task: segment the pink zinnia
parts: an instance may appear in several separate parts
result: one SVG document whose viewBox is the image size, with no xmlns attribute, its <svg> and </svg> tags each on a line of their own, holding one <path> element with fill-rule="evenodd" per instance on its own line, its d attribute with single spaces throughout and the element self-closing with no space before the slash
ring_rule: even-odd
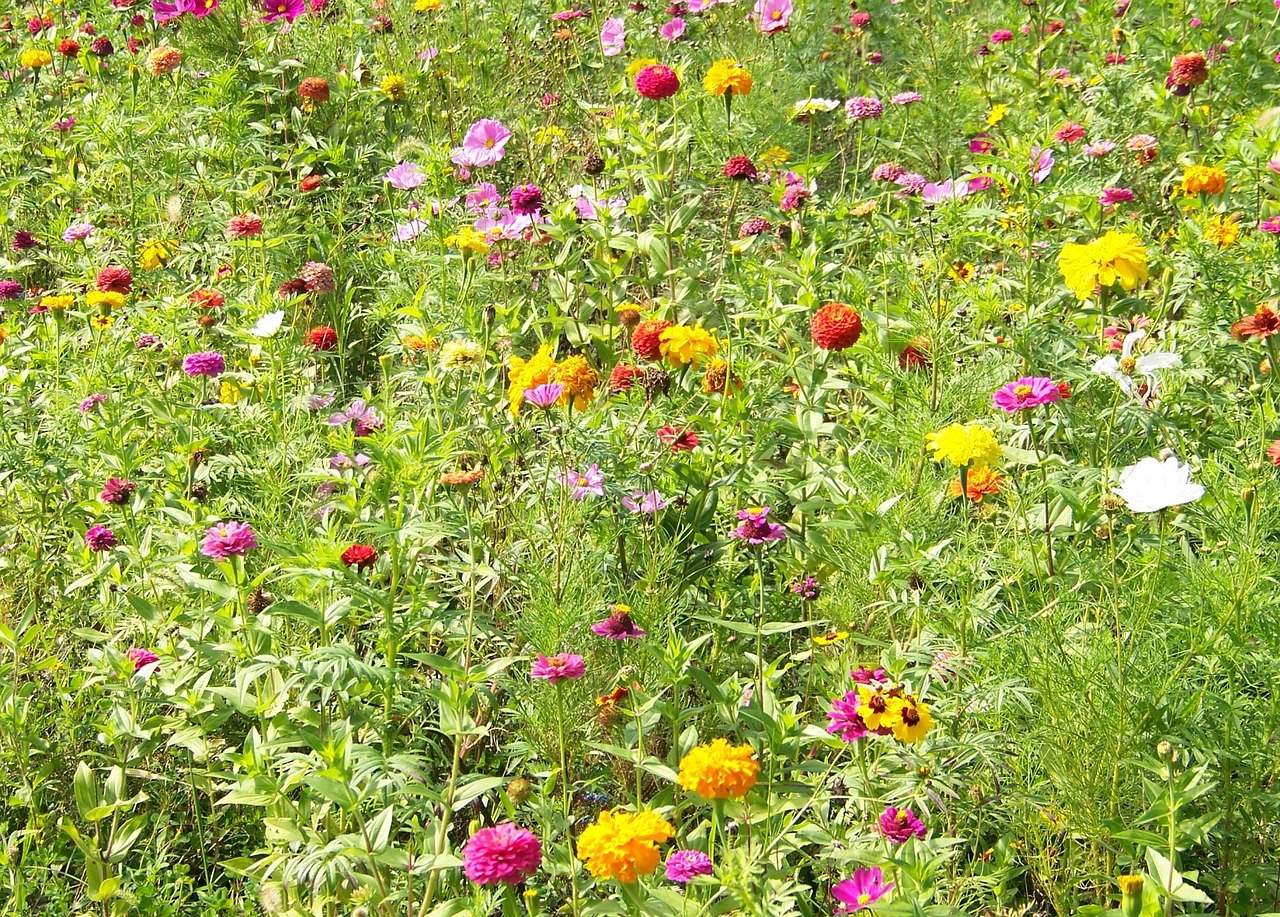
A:
<svg viewBox="0 0 1280 917">
<path fill-rule="evenodd" d="M 90 551 L 101 552 L 106 551 L 118 545 L 118 538 L 110 529 L 102 525 L 94 525 L 87 530 L 84 537 L 85 542 Z"/>
<path fill-rule="evenodd" d="M 645 636 L 647 632 L 636 625 L 628 612 L 620 611 L 612 614 L 609 618 L 592 624 L 590 628 L 593 633 L 604 638 L 614 640 L 632 640 L 639 639 Z"/>
<path fill-rule="evenodd" d="M 778 541 L 786 539 L 786 530 L 782 525 L 769 521 L 768 516 L 771 508 L 767 506 L 751 507 L 739 511 L 737 516 L 741 523 L 729 532 L 729 537 L 755 545 Z"/>
<path fill-rule="evenodd" d="M 1083 139 L 1086 134 L 1086 130 L 1083 125 L 1073 122 L 1067 122 L 1058 129 L 1054 135 L 1055 140 L 1065 143 L 1073 143 Z"/>
<path fill-rule="evenodd" d="M 885 838 L 897 844 L 903 844 L 913 836 L 918 838 L 923 839 L 926 833 L 926 826 L 914 813 L 911 809 L 900 809 L 890 806 L 882 814 L 879 819 L 880 831 Z"/>
<path fill-rule="evenodd" d="M 1112 206 L 1122 203 L 1132 201 L 1135 197 L 1134 192 L 1130 189 L 1119 187 L 1107 187 L 1101 194 L 1099 200 L 1102 205 L 1107 206 Z"/>
<path fill-rule="evenodd" d="M 601 45 L 604 56 L 616 56 L 622 53 L 625 41 L 625 24 L 623 19 L 619 17 L 614 17 L 606 20 L 602 27 L 600 37 Z"/>
<path fill-rule="evenodd" d="M 1037 146 L 1033 146 L 1030 154 L 1029 171 L 1032 182 L 1038 184 L 1043 182 L 1049 175 L 1054 164 L 1053 150 L 1047 148 L 1042 150 Z"/>
<path fill-rule="evenodd" d="M 1002 44 L 1012 40 L 1015 37 L 1013 31 L 1007 29 L 995 30 L 990 34 L 989 39 L 992 44 Z"/>
<path fill-rule="evenodd" d="M 827 729 L 829 733 L 838 736 L 843 742 L 853 742 L 866 736 L 868 731 L 866 725 L 857 711 L 860 701 L 857 691 L 849 691 L 843 697 L 835 699 L 828 714 L 830 723 Z"/>
<path fill-rule="evenodd" d="M 922 101 L 922 96 L 919 92 L 911 91 L 906 91 L 894 95 L 890 100 L 891 104 L 898 106 L 908 106 Z"/>
<path fill-rule="evenodd" d="M 1272 234 L 1280 234 L 1280 215 L 1261 221 L 1258 227 L 1260 231 Z"/>
<path fill-rule="evenodd" d="M 754 9 L 760 31 L 765 34 L 769 34 L 786 29 L 793 11 L 793 5 L 791 0 L 757 0 Z"/>
<path fill-rule="evenodd" d="M 494 165 L 505 157 L 505 145 L 513 133 L 500 122 L 493 119 L 482 119 L 473 123 L 467 130 L 461 147 L 453 151 L 452 160 L 455 164 L 473 168 Z"/>
<path fill-rule="evenodd" d="M 538 653 L 531 669 L 531 678 L 544 679 L 554 684 L 564 679 L 576 679 L 582 677 L 585 673 L 585 662 L 581 655 L 565 653 L 548 657 Z"/>
<path fill-rule="evenodd" d="M 846 101 L 845 108 L 846 114 L 851 120 L 860 121 L 879 118 L 883 113 L 883 103 L 878 99 L 871 97 L 854 97 Z"/>
<path fill-rule="evenodd" d="M 1086 145 L 1083 149 L 1084 153 L 1093 158 L 1102 158 L 1106 156 L 1115 149 L 1116 145 L 1114 142 L 1105 140 Z"/>
<path fill-rule="evenodd" d="M 159 656 L 149 649 L 134 647 L 126 652 L 126 657 L 133 662 L 135 674 L 147 666 L 159 662 Z"/>
<path fill-rule="evenodd" d="M 185 358 L 183 364 L 183 372 L 190 377 L 200 377 L 215 378 L 225 372 L 225 361 L 222 355 L 215 351 L 192 353 Z"/>
<path fill-rule="evenodd" d="M 667 859 L 665 866 L 665 874 L 668 880 L 680 884 L 685 884 L 699 876 L 711 875 L 713 871 L 713 864 L 708 855 L 698 850 L 683 849 L 672 852 Z"/>
<path fill-rule="evenodd" d="M 200 548 L 201 553 L 215 560 L 223 560 L 231 556 L 244 556 L 252 549 L 257 547 L 256 538 L 249 524 L 236 521 L 225 521 L 208 529 Z"/>
<path fill-rule="evenodd" d="M 478 830 L 467 842 L 462 851 L 464 871 L 469 880 L 481 886 L 501 884 L 515 885 L 525 881 L 536 872 L 542 862 L 542 844 L 532 832 L 513 823 L 505 823 Z"/>
<path fill-rule="evenodd" d="M 994 406 L 1010 413 L 1015 413 L 1020 410 L 1029 409 L 1060 400 L 1062 394 L 1056 383 L 1046 377 L 1023 377 L 1000 388 L 993 395 Z"/>
</svg>

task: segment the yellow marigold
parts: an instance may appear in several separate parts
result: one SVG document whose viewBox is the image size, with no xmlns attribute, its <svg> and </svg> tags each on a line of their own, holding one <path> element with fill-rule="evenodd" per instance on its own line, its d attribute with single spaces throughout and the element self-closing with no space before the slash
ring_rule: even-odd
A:
<svg viewBox="0 0 1280 917">
<path fill-rule="evenodd" d="M 1226 185 L 1226 170 L 1216 166 L 1194 165 L 1184 169 L 1182 185 L 1184 196 L 1194 196 L 1200 194 L 1216 195 L 1224 192 Z"/>
<path fill-rule="evenodd" d="M 153 77 L 157 77 L 172 73 L 180 67 L 182 62 L 182 55 L 179 50 L 166 45 L 162 45 L 155 48 L 148 54 L 145 64 L 147 70 Z"/>
<path fill-rule="evenodd" d="M 1216 216 L 1209 220 L 1204 229 L 1204 238 L 1211 243 L 1221 248 L 1229 247 L 1237 242 L 1240 232 L 1239 224 L 1236 217 L 1232 216 Z"/>
<path fill-rule="evenodd" d="M 934 461 L 947 461 L 958 467 L 984 468 L 998 459 L 1001 450 L 993 431 L 979 423 L 953 424 L 941 430 L 928 435 L 928 449 L 934 453 Z"/>
<path fill-rule="evenodd" d="M 516 417 L 524 400 L 524 391 L 550 381 L 550 375 L 557 365 L 550 355 L 551 345 L 543 345 L 539 351 L 527 360 L 520 357 L 512 357 L 510 363 L 508 396 L 511 414 Z"/>
<path fill-rule="evenodd" d="M 987 126 L 995 126 L 1002 121 L 1008 112 L 1008 106 L 1002 103 L 998 103 L 992 107 L 986 119 Z"/>
<path fill-rule="evenodd" d="M 52 63 L 52 57 L 50 53 L 42 49 L 29 49 L 22 52 L 19 61 L 21 66 L 25 68 L 37 70 Z"/>
<path fill-rule="evenodd" d="M 463 339 L 456 339 L 446 342 L 440 349 L 440 364 L 443 369 L 451 371 L 465 369 L 479 364 L 483 358 L 483 349 L 479 344 L 471 340 Z"/>
<path fill-rule="evenodd" d="M 626 69 L 626 74 L 628 83 L 633 83 L 636 77 L 641 70 L 648 66 L 654 65 L 660 63 L 657 59 L 643 57 L 634 59 Z"/>
<path fill-rule="evenodd" d="M 74 301 L 73 295 L 69 294 L 52 294 L 40 298 L 39 305 L 43 308 L 53 311 L 61 311 L 70 307 Z"/>
<path fill-rule="evenodd" d="M 464 226 L 455 234 L 451 234 L 444 239 L 444 243 L 447 247 L 456 248 L 466 254 L 484 254 L 488 252 L 490 247 L 483 234 L 469 226 Z"/>
<path fill-rule="evenodd" d="M 390 74 L 381 81 L 381 90 L 391 102 L 400 102 L 405 100 L 407 96 L 407 83 L 403 76 L 396 74 Z"/>
<path fill-rule="evenodd" d="M 1090 297 L 1097 286 L 1108 287 L 1118 282 L 1127 291 L 1131 291 L 1148 278 L 1147 259 L 1149 254 L 1137 236 L 1131 233 L 1111 231 L 1090 243 L 1066 243 L 1059 254 L 1058 265 L 1067 285 L 1082 301 Z"/>
<path fill-rule="evenodd" d="M 703 83 L 705 91 L 710 95 L 723 96 L 727 94 L 743 96 L 750 94 L 753 82 L 751 74 L 733 59 L 721 59 L 714 62 L 704 77 Z"/>
<path fill-rule="evenodd" d="M 552 368 L 548 381 L 561 384 L 564 388 L 558 403 L 562 406 L 570 406 L 574 409 L 585 410 L 593 398 L 600 379 L 598 372 L 581 356 L 571 355 Z"/>
<path fill-rule="evenodd" d="M 899 697 L 889 697 L 886 701 L 886 723 L 892 729 L 894 737 L 906 744 L 912 744 L 923 738 L 933 728 L 933 722 L 928 705 L 920 702 L 910 695 Z"/>
<path fill-rule="evenodd" d="M 652 874 L 656 870 L 661 858 L 658 846 L 675 835 L 674 827 L 659 814 L 648 810 L 632 813 L 614 810 L 601 812 L 594 823 L 583 831 L 577 842 L 577 853 L 591 875 L 598 879 L 613 879 L 626 884 L 634 884 L 639 876 Z"/>
<path fill-rule="evenodd" d="M 0 326 L 0 344 L 3 344 L 7 337 L 7 333 L 6 329 L 2 326 Z"/>
<path fill-rule="evenodd" d="M 139 265 L 142 270 L 154 270 L 164 265 L 175 251 L 178 244 L 177 240 L 150 240 L 143 245 L 139 253 Z"/>
<path fill-rule="evenodd" d="M 756 783 L 760 765 L 754 756 L 754 749 L 748 743 L 736 747 L 723 738 L 716 738 L 712 742 L 694 747 L 681 761 L 678 777 L 678 784 L 686 790 L 712 800 L 743 797 Z"/>
<path fill-rule="evenodd" d="M 90 319 L 91 327 L 96 330 L 103 331 L 112 327 L 115 321 L 114 316 L 109 314 L 95 313 Z"/>
<path fill-rule="evenodd" d="M 118 292 L 92 290 L 86 296 L 86 302 L 90 307 L 97 308 L 103 306 L 113 309 L 118 308 L 124 305 L 126 300 L 125 295 Z"/>
<path fill-rule="evenodd" d="M 684 366 L 718 354 L 719 346 L 715 338 L 701 326 L 671 325 L 662 331 L 660 337 L 660 351 L 662 356 L 676 366 Z"/>
<path fill-rule="evenodd" d="M 442 7 L 442 0 L 415 0 L 414 9 L 418 12 L 432 12 L 438 10 Z"/>
<path fill-rule="evenodd" d="M 791 160 L 791 153 L 781 146 L 773 146 L 760 156 L 760 160 L 763 164 L 771 168 L 779 166 Z"/>
</svg>

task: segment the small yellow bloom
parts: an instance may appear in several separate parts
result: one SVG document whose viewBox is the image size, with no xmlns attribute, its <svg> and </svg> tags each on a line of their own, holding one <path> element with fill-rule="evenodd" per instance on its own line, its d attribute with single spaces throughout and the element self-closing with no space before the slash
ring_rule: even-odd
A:
<svg viewBox="0 0 1280 917">
<path fill-rule="evenodd" d="M 920 702 L 908 694 L 901 697 L 890 697 L 887 701 L 887 715 L 895 738 L 906 744 L 913 744 L 923 738 L 933 727 L 933 721 L 928 705 Z"/>
<path fill-rule="evenodd" d="M 102 331 L 111 328 L 115 321 L 114 317 L 108 314 L 96 313 L 90 318 L 91 327 L 97 330 Z"/>
<path fill-rule="evenodd" d="M 1066 243 L 1059 254 L 1058 265 L 1066 284 L 1081 301 L 1089 298 L 1097 287 L 1108 287 L 1118 282 L 1127 291 L 1131 291 L 1148 278 L 1147 259 L 1149 254 L 1137 236 L 1131 233 L 1109 231 L 1101 237 L 1087 244 Z"/>
<path fill-rule="evenodd" d="M 117 292 L 93 290 L 86 295 L 86 303 L 93 308 L 105 306 L 112 309 L 120 308 L 126 303 L 125 295 Z"/>
<path fill-rule="evenodd" d="M 407 83 L 403 76 L 396 74 L 390 74 L 383 79 L 381 83 L 381 90 L 391 102 L 399 102 L 404 101 L 407 97 Z"/>
<path fill-rule="evenodd" d="M 482 362 L 484 354 L 481 345 L 473 341 L 465 339 L 455 339 L 447 342 L 440 348 L 440 364 L 443 369 L 451 371 L 456 371 L 476 366 Z"/>
<path fill-rule="evenodd" d="M 1204 229 L 1204 238 L 1211 243 L 1221 248 L 1231 247 L 1238 240 L 1240 229 L 1236 216 L 1216 216 L 1209 220 Z"/>
<path fill-rule="evenodd" d="M 52 63 L 52 55 L 48 52 L 42 49 L 29 49 L 22 52 L 19 59 L 20 65 L 25 68 L 37 70 Z"/>
<path fill-rule="evenodd" d="M 69 294 L 52 294 L 40 298 L 39 305 L 43 308 L 53 311 L 62 311 L 70 307 L 74 301 L 73 295 Z"/>
<path fill-rule="evenodd" d="M 547 344 L 540 348 L 538 352 L 527 360 L 520 357 L 512 357 L 510 361 L 508 397 L 512 416 L 518 416 L 524 400 L 523 391 L 550 382 L 550 375 L 557 366 L 551 355 L 551 345 Z"/>
<path fill-rule="evenodd" d="M 150 240 L 143 245 L 139 253 L 139 267 L 144 270 L 154 270 L 165 265 L 173 254 L 178 244 L 177 240 Z"/>
<path fill-rule="evenodd" d="M 891 727 L 888 704 L 890 697 L 881 689 L 858 685 L 859 703 L 856 711 L 868 730 L 874 731 L 886 727 Z"/>
<path fill-rule="evenodd" d="M 846 640 L 849 636 L 849 632 L 842 630 L 832 630 L 822 634 L 816 635 L 812 638 L 812 642 L 818 646 L 827 646 L 837 644 Z"/>
<path fill-rule="evenodd" d="M 243 394 L 239 386 L 229 380 L 223 379 L 221 382 L 219 392 L 219 402 L 224 405 L 232 405 L 241 400 Z"/>
<path fill-rule="evenodd" d="M 939 431 L 928 434 L 928 449 L 932 452 L 935 461 L 947 461 L 957 467 L 984 468 L 999 459 L 1001 450 L 993 431 L 979 423 L 964 424 L 953 424 Z"/>
<path fill-rule="evenodd" d="M 750 95 L 753 83 L 751 74 L 734 59 L 721 59 L 712 64 L 703 80 L 704 89 L 708 94 L 716 96 L 735 95 Z"/>
<path fill-rule="evenodd" d="M 1189 197 L 1200 194 L 1215 195 L 1223 193 L 1226 187 L 1226 171 L 1222 167 L 1199 165 L 1193 165 L 1185 169 L 1182 182 L 1183 194 Z"/>
<path fill-rule="evenodd" d="M 448 235 L 444 240 L 446 247 L 459 249 L 465 254 L 484 254 L 488 252 L 490 247 L 483 234 L 468 226 L 464 226 L 455 234 Z"/>
<path fill-rule="evenodd" d="M 442 0 L 415 0 L 414 9 L 418 12 L 433 12 L 442 8 Z"/>
<path fill-rule="evenodd" d="M 986 118 L 986 124 L 989 126 L 997 126 L 1004 118 L 1008 112 L 1008 106 L 1002 103 L 998 103 L 991 108 Z"/>
<path fill-rule="evenodd" d="M 625 70 L 628 82 L 633 82 L 640 71 L 646 67 L 659 63 L 657 59 L 643 57 L 634 59 Z"/>
<path fill-rule="evenodd" d="M 780 146 L 774 146 L 761 155 L 760 160 L 763 164 L 771 168 L 779 166 L 791 160 L 791 154 L 784 148 Z"/>
</svg>

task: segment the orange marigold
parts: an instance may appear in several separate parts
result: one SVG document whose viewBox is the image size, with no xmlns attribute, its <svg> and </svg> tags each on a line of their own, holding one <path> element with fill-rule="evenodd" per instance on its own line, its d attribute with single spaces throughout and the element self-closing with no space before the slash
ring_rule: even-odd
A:
<svg viewBox="0 0 1280 917">
<path fill-rule="evenodd" d="M 694 747 L 680 762 L 678 782 L 682 788 L 711 800 L 743 797 L 756 783 L 760 765 L 754 756 L 754 750 L 748 743 L 736 747 L 723 738 L 716 738 L 712 742 Z"/>
<path fill-rule="evenodd" d="M 985 496 L 993 496 L 999 493 L 1003 478 L 1001 474 L 989 467 L 970 471 L 967 476 L 967 490 L 969 499 L 976 503 L 980 503 Z M 952 479 L 950 486 L 950 492 L 952 496 L 960 497 L 960 485 L 958 479 Z"/>
<path fill-rule="evenodd" d="M 635 883 L 640 875 L 650 875 L 657 869 L 661 857 L 658 846 L 675 835 L 674 827 L 659 814 L 646 810 L 634 813 L 615 810 L 601 812 L 594 823 L 583 831 L 577 842 L 577 853 L 591 875 L 598 879 L 615 879 L 626 884 Z"/>
<path fill-rule="evenodd" d="M 1231 327 L 1231 332 L 1234 337 L 1241 340 L 1249 337 L 1263 339 L 1280 333 L 1280 315 L 1275 310 L 1277 299 L 1260 304 L 1253 315 L 1247 316 L 1236 322 Z"/>
</svg>

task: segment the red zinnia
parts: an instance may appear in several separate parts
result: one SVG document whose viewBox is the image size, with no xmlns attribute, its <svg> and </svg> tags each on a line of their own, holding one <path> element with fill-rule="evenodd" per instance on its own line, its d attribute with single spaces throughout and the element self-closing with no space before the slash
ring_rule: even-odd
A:
<svg viewBox="0 0 1280 917">
<path fill-rule="evenodd" d="M 1168 80 L 1174 85 L 1181 87 L 1190 87 L 1202 85 L 1208 78 L 1207 66 L 1205 56 L 1197 51 L 1178 55 L 1173 60 Z"/>
<path fill-rule="evenodd" d="M 224 305 L 225 299 L 218 291 L 206 288 L 198 288 L 189 295 L 189 301 L 193 304 L 200 308 L 207 309 L 215 309 Z"/>
<path fill-rule="evenodd" d="M 620 394 L 627 391 L 638 382 L 643 373 L 641 369 L 625 364 L 617 364 L 611 372 L 607 384 L 609 391 L 614 394 Z"/>
<path fill-rule="evenodd" d="M 104 292 L 113 292 L 125 295 L 129 294 L 132 288 L 133 278 L 129 269 L 120 265 L 112 264 L 99 271 L 95 284 L 98 290 Z"/>
<path fill-rule="evenodd" d="M 658 361 L 662 359 L 661 346 L 661 335 L 664 330 L 671 326 L 671 322 L 664 319 L 651 319 L 642 322 L 636 327 L 632 335 L 631 343 L 633 351 L 643 360 Z"/>
<path fill-rule="evenodd" d="M 637 92 L 646 99 L 659 100 L 671 97 L 679 90 L 680 84 L 678 77 L 672 69 L 664 65 L 654 64 L 642 68 L 636 75 L 634 84 Z"/>
<path fill-rule="evenodd" d="M 234 239 L 251 237 L 260 235 L 263 230 L 262 218 L 257 213 L 248 213 L 234 216 L 229 219 L 227 226 L 227 235 Z"/>
<path fill-rule="evenodd" d="M 336 330 L 329 326 L 317 326 L 308 331 L 304 339 L 305 345 L 319 351 L 332 351 L 337 347 L 338 339 Z"/>
<path fill-rule="evenodd" d="M 673 451 L 690 451 L 694 449 L 700 444 L 700 440 L 693 430 L 685 428 L 676 428 L 670 425 L 665 425 L 657 431 L 657 437 Z"/>
<path fill-rule="evenodd" d="M 816 345 L 825 350 L 842 350 L 855 344 L 861 336 L 863 325 L 859 314 L 846 304 L 834 302 L 822 306 L 813 316 L 810 324 L 811 338 Z"/>
<path fill-rule="evenodd" d="M 73 39 L 68 38 L 61 41 L 58 46 L 58 52 L 65 57 L 72 58 L 77 56 L 80 50 L 79 44 Z"/>
<path fill-rule="evenodd" d="M 321 186 L 323 180 L 321 176 L 317 175 L 309 175 L 301 179 L 299 186 L 302 192 L 309 193 L 317 189 Z"/>
<path fill-rule="evenodd" d="M 723 175 L 729 178 L 737 180 L 755 180 L 757 173 L 756 167 L 748 156 L 740 155 L 729 158 L 724 165 L 722 171 Z"/>
<path fill-rule="evenodd" d="M 1231 334 L 1238 339 L 1249 337 L 1264 339 L 1273 335 L 1280 334 L 1280 316 L 1274 310 L 1274 300 L 1260 304 L 1254 314 L 1246 317 L 1234 323 L 1231 327 Z"/>
<path fill-rule="evenodd" d="M 360 570 L 367 569 L 373 566 L 379 554 L 373 546 L 362 544 L 354 544 L 345 550 L 341 556 L 342 562 L 349 567 L 355 567 Z"/>
</svg>

